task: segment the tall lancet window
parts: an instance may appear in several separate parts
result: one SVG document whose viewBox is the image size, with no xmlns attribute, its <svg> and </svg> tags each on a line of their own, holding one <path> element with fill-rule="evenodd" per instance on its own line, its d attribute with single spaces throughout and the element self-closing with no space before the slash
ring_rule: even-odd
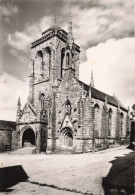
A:
<svg viewBox="0 0 135 195">
<path fill-rule="evenodd" d="M 69 51 L 66 55 L 66 62 L 68 68 L 70 64 L 70 58 Z"/>
<path fill-rule="evenodd" d="M 94 107 L 95 111 L 94 116 L 95 114 L 95 137 L 98 137 L 99 135 L 99 131 L 100 125 L 99 127 L 100 123 L 99 125 L 99 119 L 100 113 L 99 112 L 100 108 L 98 104 L 96 103 Z"/>
<path fill-rule="evenodd" d="M 36 57 L 37 61 L 40 71 L 40 75 L 44 74 L 43 73 L 43 54 L 41 50 L 37 52 Z"/>
<path fill-rule="evenodd" d="M 44 68 L 43 72 L 44 70 L 44 75 L 45 79 L 51 78 L 50 77 L 50 73 L 51 63 L 51 52 L 50 47 L 46 47 L 44 50 L 44 56 L 43 61 L 44 59 L 44 65 L 43 70 Z"/>
<path fill-rule="evenodd" d="M 108 112 L 108 136 L 111 136 L 112 122 L 112 109 L 110 108 Z"/>
<path fill-rule="evenodd" d="M 74 48 L 71 53 L 71 66 L 74 70 L 75 68 L 75 55 Z"/>
<path fill-rule="evenodd" d="M 61 51 L 61 61 L 60 74 L 60 78 L 64 77 L 63 76 L 63 71 L 64 61 L 65 53 L 65 49 L 64 47 Z"/>
<path fill-rule="evenodd" d="M 123 113 L 121 111 L 120 116 L 120 131 L 122 137 L 123 135 Z"/>
<path fill-rule="evenodd" d="M 45 107 L 45 94 L 43 92 L 41 95 L 41 100 L 40 98 L 41 102 L 41 109 L 44 109 Z"/>
</svg>

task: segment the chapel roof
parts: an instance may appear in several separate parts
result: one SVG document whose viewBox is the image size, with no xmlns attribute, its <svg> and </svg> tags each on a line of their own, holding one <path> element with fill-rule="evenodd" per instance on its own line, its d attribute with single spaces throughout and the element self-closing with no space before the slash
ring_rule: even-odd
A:
<svg viewBox="0 0 135 195">
<path fill-rule="evenodd" d="M 61 30 L 61 28 L 57 25 L 55 25 L 51 27 L 47 30 Z"/>
<path fill-rule="evenodd" d="M 92 98 L 100 100 L 105 102 L 105 98 L 107 95 L 107 103 L 112 105 L 118 107 L 118 103 L 120 103 L 120 108 L 126 111 L 128 110 L 119 102 L 118 101 L 115 97 L 107 94 L 93 87 L 91 87 L 91 96 Z M 86 84 L 79 80 L 78 80 L 81 85 L 82 87 L 83 85 L 84 90 L 88 92 L 89 90 L 89 85 Z"/>
<path fill-rule="evenodd" d="M 0 120 L 0 130 L 9 130 L 13 131 L 16 130 L 16 122 L 10 121 Z"/>
</svg>

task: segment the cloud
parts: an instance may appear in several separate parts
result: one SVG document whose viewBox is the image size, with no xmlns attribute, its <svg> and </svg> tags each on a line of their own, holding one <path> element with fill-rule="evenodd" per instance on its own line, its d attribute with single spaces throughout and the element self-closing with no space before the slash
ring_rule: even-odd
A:
<svg viewBox="0 0 135 195">
<path fill-rule="evenodd" d="M 18 13 L 18 11 L 19 11 L 17 7 L 12 5 L 13 4 L 1 4 L 0 7 L 0 16 L 4 16 L 9 17 Z"/>
<path fill-rule="evenodd" d="M 16 50 L 27 52 L 29 48 L 30 51 L 30 44 L 37 39 L 41 37 L 42 32 L 46 29 L 49 28 L 52 22 L 52 18 L 48 16 L 46 16 L 42 18 L 34 24 L 29 26 L 27 23 L 27 25 L 23 32 L 19 32 L 17 31 L 13 34 L 9 34 L 8 37 L 7 42 L 10 46 Z"/>
<path fill-rule="evenodd" d="M 16 120 L 16 115 L 17 103 L 18 97 L 21 97 L 21 102 L 23 106 L 26 101 L 28 96 L 28 80 L 22 81 L 15 77 L 10 75 L 11 74 L 3 73 L 0 77 L 0 112 L 0 119 L 7 120 Z"/>
<path fill-rule="evenodd" d="M 85 83 L 89 84 L 90 80 L 90 76 L 91 66 L 92 61 L 95 61 L 94 70 L 94 76 L 95 86 L 96 88 L 105 92 L 111 95 L 115 93 L 122 102 L 127 106 L 127 105 L 131 105 L 134 103 L 135 97 L 135 91 L 134 87 L 135 79 L 134 75 L 135 69 L 135 54 L 134 56 L 135 48 L 135 38 L 124 38 L 119 40 L 111 39 L 105 42 L 106 43 L 101 43 L 94 47 L 89 48 L 86 53 L 87 59 L 85 62 L 80 65 L 80 79 L 84 81 Z"/>
<path fill-rule="evenodd" d="M 30 43 L 32 39 L 32 37 L 31 37 L 26 34 L 22 32 L 15 32 L 15 34 L 13 35 L 9 34 L 8 37 L 8 44 L 12 46 L 14 48 L 18 50 L 23 50 L 23 51 L 27 49 L 27 47 Z"/>
<path fill-rule="evenodd" d="M 90 1 L 89 6 L 87 1 L 76 3 L 77 4 L 66 3 L 61 10 L 61 18 L 58 18 L 58 24 L 67 31 L 68 27 L 68 17 L 69 9 L 72 13 L 73 29 L 75 40 L 82 48 L 85 48 L 96 45 L 100 42 L 103 42 L 109 39 L 114 38 L 118 39 L 125 37 L 133 36 L 134 30 L 134 20 L 133 1 L 125 1 L 121 0 L 117 1 L 107 1 L 101 0 L 99 1 L 95 1 L 95 4 L 92 4 L 92 1 Z M 8 34 L 8 44 L 14 48 L 20 50 L 26 50 L 30 47 L 30 43 L 41 37 L 41 33 L 52 25 L 53 18 L 51 14 L 40 19 L 33 24 L 27 24 L 23 32 L 19 32 L 17 31 L 13 34 Z"/>
<path fill-rule="evenodd" d="M 97 2 L 95 6 L 90 7 L 90 5 L 86 7 L 84 5 L 83 9 L 80 5 L 76 5 L 70 8 L 71 12 L 72 12 L 73 22 L 75 40 L 77 41 L 80 46 L 85 47 L 97 45 L 99 42 L 103 42 L 109 39 L 113 38 L 117 39 L 125 37 L 133 36 L 134 34 L 134 17 L 133 2 L 131 1 L 125 2 L 127 1 L 105 1 L 99 0 L 101 1 L 95 1 Z M 64 7 L 66 8 L 62 11 L 65 12 L 69 9 L 69 5 Z"/>
</svg>

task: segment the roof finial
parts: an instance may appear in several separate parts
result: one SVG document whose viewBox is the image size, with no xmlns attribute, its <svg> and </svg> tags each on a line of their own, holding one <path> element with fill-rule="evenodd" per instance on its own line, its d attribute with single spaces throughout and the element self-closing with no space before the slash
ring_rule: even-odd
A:
<svg viewBox="0 0 135 195">
<path fill-rule="evenodd" d="M 69 19 L 68 32 L 68 41 L 70 46 L 72 46 L 72 45 L 74 41 L 72 29 L 72 20 L 71 13 L 70 11 Z"/>
<path fill-rule="evenodd" d="M 54 18 L 55 26 L 57 23 L 57 16 L 55 14 Z"/>
<path fill-rule="evenodd" d="M 95 61 L 92 61 L 92 67 L 91 65 L 92 69 L 91 67 L 91 73 L 90 86 L 93 87 L 94 87 L 94 83 L 93 72 L 93 66 L 95 63 Z"/>
</svg>

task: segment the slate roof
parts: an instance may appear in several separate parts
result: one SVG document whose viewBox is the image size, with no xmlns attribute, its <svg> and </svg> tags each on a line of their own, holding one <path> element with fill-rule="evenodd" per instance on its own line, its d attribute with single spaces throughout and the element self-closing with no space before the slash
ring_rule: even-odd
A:
<svg viewBox="0 0 135 195">
<path fill-rule="evenodd" d="M 16 130 L 16 122 L 9 121 L 1 120 L 0 120 L 0 130 L 11 130 L 12 131 Z"/>
<path fill-rule="evenodd" d="M 62 30 L 59 26 L 55 25 L 51 27 L 47 30 Z"/>
<path fill-rule="evenodd" d="M 46 34 L 48 31 L 56 31 L 54 30 L 63 31 L 67 36 L 68 33 L 64 30 L 59 27 L 60 26 L 55 25 L 49 28 L 43 32 L 42 31 L 42 35 Z"/>
<path fill-rule="evenodd" d="M 105 98 L 107 95 L 107 103 L 112 105 L 116 107 L 118 107 L 118 100 L 113 96 L 111 96 L 101 91 L 100 91 L 97 89 L 93 87 L 91 87 L 91 97 L 95 99 L 98 99 L 104 102 L 105 102 Z M 86 84 L 79 80 L 77 81 L 79 82 L 82 87 L 83 85 L 84 90 L 88 92 L 89 94 L 88 90 L 89 92 L 89 85 Z M 127 111 L 127 110 L 119 101 L 120 105 L 120 108 L 123 110 Z"/>
</svg>

